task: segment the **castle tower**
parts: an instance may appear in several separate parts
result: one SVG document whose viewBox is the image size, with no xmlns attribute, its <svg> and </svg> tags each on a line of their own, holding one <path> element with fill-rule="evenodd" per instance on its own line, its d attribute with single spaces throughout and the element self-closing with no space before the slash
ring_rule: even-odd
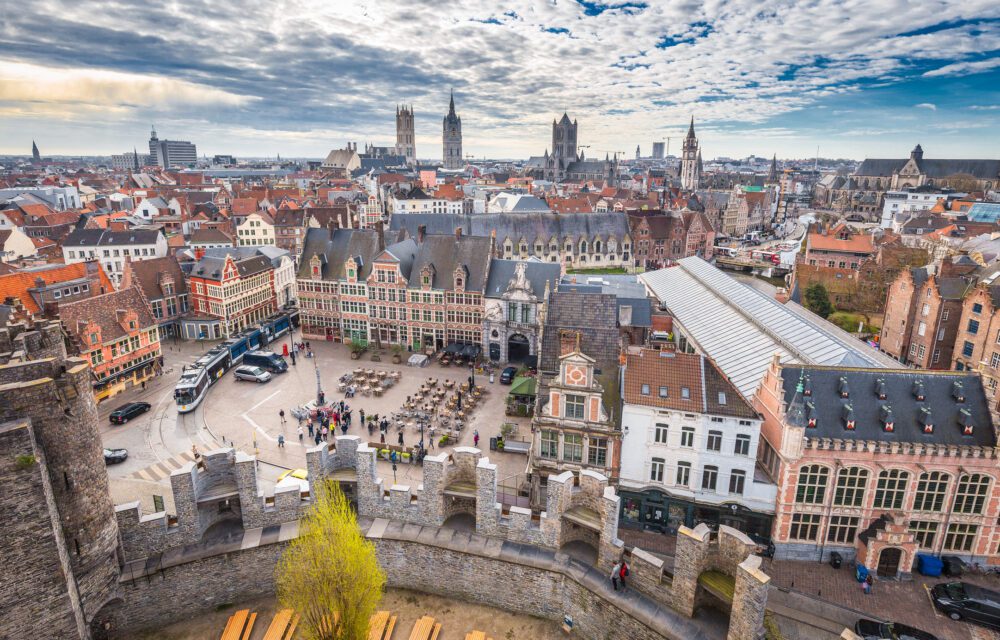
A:
<svg viewBox="0 0 1000 640">
<path fill-rule="evenodd" d="M 32 146 L 32 157 L 34 162 L 40 161 L 40 153 L 38 147 L 33 139 Z"/>
<path fill-rule="evenodd" d="M 681 170 L 680 175 L 682 188 L 689 191 L 693 191 L 698 189 L 700 185 L 700 150 L 694 129 L 694 121 L 692 116 L 688 133 L 683 143 L 681 161 Z"/>
<path fill-rule="evenodd" d="M 0 556 L 9 561 L 8 571 L 17 571 L 19 587 L 0 591 L 0 610 L 22 612 L 0 620 L 0 637 L 22 637 L 26 629 L 34 628 L 47 637 L 88 638 L 100 625 L 102 607 L 118 598 L 119 563 L 117 523 L 110 493 L 92 388 L 90 364 L 81 358 L 67 358 L 60 324 L 53 322 L 34 326 L 16 325 L 0 330 L 0 441 L 0 474 L 3 478 L 6 498 L 0 498 L 0 513 L 8 527 L 0 544 Z M 31 504 L 14 504 L 18 500 L 31 500 Z M 4 359 L 23 350 L 15 359 Z"/>
<path fill-rule="evenodd" d="M 461 118 L 456 115 L 453 92 L 450 99 L 449 112 L 443 120 L 443 163 L 445 169 L 459 170 L 464 167 L 462 144 L 462 129 Z"/>
<path fill-rule="evenodd" d="M 415 144 L 415 132 L 414 115 L 412 107 L 404 105 L 401 107 L 397 106 L 396 115 L 396 153 L 405 157 L 406 163 L 412 166 L 416 165 Z"/>
</svg>

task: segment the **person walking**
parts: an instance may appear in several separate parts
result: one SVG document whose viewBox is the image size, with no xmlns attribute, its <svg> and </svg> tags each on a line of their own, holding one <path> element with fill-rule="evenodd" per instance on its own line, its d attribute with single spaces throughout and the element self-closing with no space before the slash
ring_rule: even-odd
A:
<svg viewBox="0 0 1000 640">
<path fill-rule="evenodd" d="M 299 438 L 300 444 L 303 440 L 304 434 L 304 431 L 301 425 L 301 424 L 297 427 L 298 440 Z"/>
<path fill-rule="evenodd" d="M 473 434 L 474 442 L 474 447 L 478 447 L 479 437 L 479 435 L 478 430 L 474 430 Z"/>
<path fill-rule="evenodd" d="M 365 419 L 365 412 L 363 408 L 359 410 L 360 420 L 362 424 L 365 424 L 366 420 Z"/>
<path fill-rule="evenodd" d="M 279 415 L 281 424 L 285 424 L 286 423 L 285 414 L 284 410 L 282 408 L 279 412 Z"/>
<path fill-rule="evenodd" d="M 314 426 L 313 422 L 311 418 L 309 418 L 307 422 L 308 434 L 310 438 L 314 437 Z"/>
<path fill-rule="evenodd" d="M 284 442 L 285 444 L 284 435 L 279 434 L 278 439 L 278 447 L 280 448 L 284 448 Z"/>
<path fill-rule="evenodd" d="M 385 444 L 386 442 L 384 433 L 380 433 L 380 442 L 381 444 Z"/>
<path fill-rule="evenodd" d="M 618 591 L 618 582 L 620 574 L 621 568 L 621 562 L 616 562 L 611 571 L 610 578 L 614 591 Z"/>
<path fill-rule="evenodd" d="M 322 435 L 324 441 L 328 441 L 329 427 L 326 425 L 324 425 Z"/>
<path fill-rule="evenodd" d="M 398 444 L 401 446 L 405 445 L 404 444 L 404 438 L 403 433 L 401 430 L 398 435 Z"/>
<path fill-rule="evenodd" d="M 346 435 L 348 431 L 348 427 L 346 422 L 342 422 L 340 426 L 343 435 Z"/>
<path fill-rule="evenodd" d="M 621 562 L 619 577 L 619 580 L 623 591 L 625 591 L 627 587 L 626 583 L 626 579 L 629 574 L 629 568 L 627 563 L 624 559 Z"/>
</svg>

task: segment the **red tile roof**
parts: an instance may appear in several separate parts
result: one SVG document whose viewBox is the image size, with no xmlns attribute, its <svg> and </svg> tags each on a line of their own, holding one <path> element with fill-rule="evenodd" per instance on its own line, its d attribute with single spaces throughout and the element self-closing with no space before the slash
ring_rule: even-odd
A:
<svg viewBox="0 0 1000 640">
<path fill-rule="evenodd" d="M 0 276 L 0 300 L 10 297 L 18 297 L 30 313 L 37 313 L 42 311 L 27 290 L 36 287 L 36 280 L 40 278 L 45 284 L 50 284 L 69 281 L 84 278 L 87 273 L 87 263 L 78 263 L 50 268 L 35 270 L 24 270 L 9 274 Z M 100 283 L 105 291 L 113 291 L 114 287 L 99 263 L 94 262 L 99 272 Z"/>
</svg>

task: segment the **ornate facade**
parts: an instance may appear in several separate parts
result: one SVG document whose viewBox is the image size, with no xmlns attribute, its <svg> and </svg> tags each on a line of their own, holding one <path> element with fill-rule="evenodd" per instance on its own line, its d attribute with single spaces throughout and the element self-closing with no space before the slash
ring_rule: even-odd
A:
<svg viewBox="0 0 1000 640">
<path fill-rule="evenodd" d="M 498 362 L 521 362 L 539 355 L 541 344 L 541 328 L 544 323 L 545 313 L 549 294 L 556 289 L 560 273 L 560 266 L 533 261 L 492 260 L 484 301 L 483 343 L 491 360 Z"/>
</svg>

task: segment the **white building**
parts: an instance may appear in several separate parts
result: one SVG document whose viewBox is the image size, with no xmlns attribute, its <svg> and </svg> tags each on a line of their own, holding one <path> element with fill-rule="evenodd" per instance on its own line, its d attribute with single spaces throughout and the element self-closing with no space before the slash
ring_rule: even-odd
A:
<svg viewBox="0 0 1000 640">
<path fill-rule="evenodd" d="M 36 248 L 32 239 L 19 229 L 15 227 L 11 228 L 0 228 L 0 262 L 5 263 L 12 262 L 25 257 L 33 256 L 36 252 Z"/>
<path fill-rule="evenodd" d="M 274 222 L 270 215 L 265 212 L 256 212 L 246 216 L 237 226 L 237 246 L 272 246 L 276 245 Z"/>
<path fill-rule="evenodd" d="M 623 525 L 672 532 L 681 525 L 694 526 L 699 522 L 728 525 L 763 538 L 769 537 L 778 487 L 755 469 L 762 418 L 710 358 L 701 355 L 637 348 L 628 352 L 622 378 L 622 425 L 623 435 L 620 489 Z"/>
<path fill-rule="evenodd" d="M 53 209 L 59 211 L 82 208 L 82 204 L 78 189 L 74 186 L 64 186 L 60 187 L 50 186 L 43 187 L 20 187 L 4 189 L 0 189 L 0 204 L 13 199 L 20 195 L 32 195 L 44 201 Z"/>
<path fill-rule="evenodd" d="M 942 191 L 932 188 L 923 187 L 914 189 L 887 191 L 884 196 L 884 203 L 880 226 L 887 229 L 891 228 L 897 233 L 901 225 L 911 218 L 913 214 L 930 209 L 935 206 L 939 199 L 955 195 L 953 191 Z"/>
<path fill-rule="evenodd" d="M 449 213 L 448 200 L 431 196 L 419 187 L 415 187 L 404 193 L 393 193 L 389 199 L 390 213 L 397 214 L 426 213 Z"/>
<path fill-rule="evenodd" d="M 124 231 L 114 231 L 99 229 L 76 229 L 64 239 L 62 249 L 66 265 L 94 259 L 99 260 L 109 277 L 116 286 L 121 282 L 126 260 L 141 260 L 167 256 L 168 249 L 167 240 L 159 229 L 135 229 Z"/>
<path fill-rule="evenodd" d="M 135 208 L 134 215 L 148 221 L 163 215 L 168 215 L 171 213 L 167 202 L 162 197 L 157 196 L 146 198 Z"/>
</svg>

